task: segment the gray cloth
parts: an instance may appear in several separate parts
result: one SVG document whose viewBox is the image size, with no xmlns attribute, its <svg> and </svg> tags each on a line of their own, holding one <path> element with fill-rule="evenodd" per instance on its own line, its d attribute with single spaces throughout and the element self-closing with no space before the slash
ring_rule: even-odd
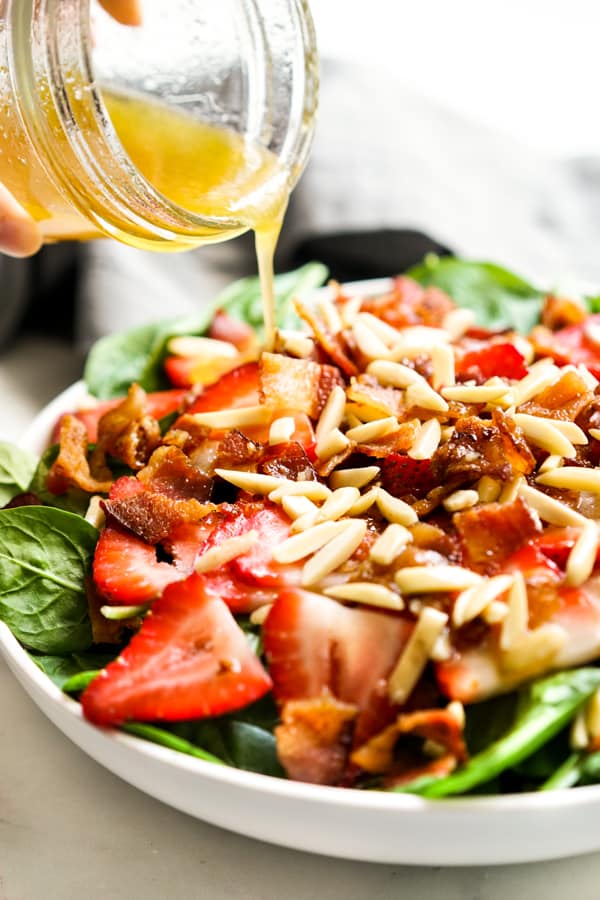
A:
<svg viewBox="0 0 600 900">
<path fill-rule="evenodd" d="M 299 241 L 318 233 L 389 226 L 420 228 L 464 256 L 497 260 L 546 286 L 566 276 L 600 284 L 600 256 L 595 252 L 600 236 L 600 160 L 562 162 L 550 160 L 504 136 L 477 125 L 417 95 L 379 71 L 338 63 L 323 66 L 319 122 L 311 161 L 292 198 L 277 257 L 278 268 L 286 268 Z M 84 346 L 103 334 L 156 318 L 194 311 L 232 278 L 255 271 L 250 237 L 180 255 L 164 255 L 135 250 L 105 240 L 80 247 L 85 257 L 79 288 L 77 335 Z M 3 260 L 2 280 L 5 306 L 2 315 L 14 319 L 18 291 L 24 292 L 17 273 L 20 264 Z"/>
</svg>

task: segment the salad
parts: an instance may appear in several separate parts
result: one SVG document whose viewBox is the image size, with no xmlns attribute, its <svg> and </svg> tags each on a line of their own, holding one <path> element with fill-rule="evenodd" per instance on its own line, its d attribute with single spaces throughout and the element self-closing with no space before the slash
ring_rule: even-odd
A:
<svg viewBox="0 0 600 900">
<path fill-rule="evenodd" d="M 316 263 L 277 279 L 279 330 L 275 352 L 261 351 L 259 287 L 254 279 L 235 284 L 197 320 L 163 322 L 104 339 L 93 348 L 85 369 L 89 401 L 61 418 L 41 461 L 6 443 L 0 447 L 0 616 L 48 677 L 81 702 L 83 714 L 97 727 L 114 727 L 200 758 L 280 777 L 347 788 L 408 791 L 430 797 L 556 789 L 600 781 L 600 506 L 600 305 L 596 299 L 545 294 L 498 266 L 430 257 L 379 295 L 366 297 L 333 284 L 329 296 L 309 306 L 300 298 L 326 279 L 324 268 Z"/>
</svg>

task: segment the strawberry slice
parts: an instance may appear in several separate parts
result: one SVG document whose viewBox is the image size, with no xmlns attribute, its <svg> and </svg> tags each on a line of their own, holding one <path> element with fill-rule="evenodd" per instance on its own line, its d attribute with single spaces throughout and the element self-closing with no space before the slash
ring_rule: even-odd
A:
<svg viewBox="0 0 600 900">
<path fill-rule="evenodd" d="M 467 378 L 473 378 L 482 382 L 494 376 L 520 380 L 526 376 L 528 371 L 523 356 L 511 342 L 489 344 L 483 348 L 465 353 L 456 363 L 456 373 Z"/>
<path fill-rule="evenodd" d="M 129 720 L 154 721 L 172 721 L 221 715 L 241 708 L 255 701 L 270 690 L 271 680 L 223 601 L 206 591 L 205 580 L 194 573 L 186 580 L 168 587 L 127 647 L 89 686 L 81 698 L 84 715 L 93 723 L 104 726 L 118 725 Z"/>
<path fill-rule="evenodd" d="M 257 405 L 259 401 L 260 378 L 258 363 L 250 362 L 236 368 L 222 376 L 219 380 L 205 388 L 188 409 L 186 413 L 193 413 L 208 412 Z"/>
<path fill-rule="evenodd" d="M 392 613 L 345 607 L 329 598 L 294 588 L 281 591 L 263 626 L 263 642 L 273 683 L 274 695 L 279 702 L 315 698 L 331 694 L 339 700 L 356 705 L 359 710 L 354 741 L 359 743 L 383 728 L 394 717 L 394 710 L 387 698 L 386 682 L 413 629 L 412 623 Z"/>
<path fill-rule="evenodd" d="M 539 355 L 550 356 L 560 365 L 573 364 L 573 365 L 584 364 L 596 378 L 600 378 L 600 345 L 596 338 L 596 332 L 600 325 L 600 314 L 586 316 L 585 322 L 568 326 L 553 333 L 545 333 L 544 329 L 535 329 L 532 335 L 532 340 Z"/>
<path fill-rule="evenodd" d="M 414 459 L 404 454 L 392 453 L 383 461 L 381 469 L 383 487 L 394 496 L 401 497 L 410 494 L 419 498 L 424 496 L 437 484 L 433 475 L 430 459 Z"/>
<path fill-rule="evenodd" d="M 146 407 L 148 415 L 158 420 L 176 411 L 181 404 L 186 392 L 180 389 L 174 389 L 146 394 Z M 126 397 L 122 397 L 112 400 L 99 402 L 93 407 L 76 411 L 72 414 L 86 426 L 89 442 L 94 443 L 97 439 L 97 431 L 100 418 L 107 412 L 117 407 Z M 53 431 L 52 439 L 57 443 L 60 433 L 60 426 L 63 416 L 61 416 Z"/>
</svg>

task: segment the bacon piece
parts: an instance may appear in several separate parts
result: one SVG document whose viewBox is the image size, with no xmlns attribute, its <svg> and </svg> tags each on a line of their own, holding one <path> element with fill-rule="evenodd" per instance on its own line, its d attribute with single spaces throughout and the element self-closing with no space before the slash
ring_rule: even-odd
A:
<svg viewBox="0 0 600 900">
<path fill-rule="evenodd" d="M 376 440 L 367 443 L 363 443 L 356 445 L 355 452 L 363 454 L 370 457 L 381 458 L 385 458 L 392 454 L 397 454 L 408 451 L 412 446 L 416 437 L 419 427 L 419 421 L 414 418 L 406 422 L 401 423 L 398 429 Z"/>
<path fill-rule="evenodd" d="M 462 732 L 462 728 L 457 719 L 448 709 L 434 708 L 400 714 L 395 721 L 352 753 L 351 760 L 362 769 L 373 774 L 397 772 L 397 763 L 395 751 L 405 735 L 433 741 L 445 749 L 454 760 L 454 764 L 466 761 L 468 755 Z"/>
<path fill-rule="evenodd" d="M 184 499 L 207 500 L 210 496 L 212 488 L 212 481 L 190 462 L 187 456 L 181 450 L 174 446 L 161 446 L 154 451 L 147 464 L 137 475 L 138 480 L 146 487 L 153 491 L 161 493 L 173 499 Z"/>
<path fill-rule="evenodd" d="M 73 415 L 67 414 L 62 419 L 60 427 L 60 444 L 59 455 L 50 469 L 47 479 L 47 487 L 54 494 L 66 493 L 70 486 L 75 486 L 89 493 L 108 493 L 113 480 L 111 471 L 104 466 L 98 466 L 93 475 L 88 460 L 88 438 L 86 426 Z"/>
<path fill-rule="evenodd" d="M 396 328 L 402 328 L 414 325 L 423 325 L 433 327 L 441 327 L 445 316 L 456 307 L 450 297 L 438 288 L 433 286 L 425 287 L 407 276 L 400 276 L 394 279 L 392 291 L 386 295 L 362 300 L 361 311 L 369 312 Z"/>
<path fill-rule="evenodd" d="M 495 411 L 492 423 L 473 416 L 457 419 L 452 437 L 436 451 L 432 460 L 433 473 L 437 480 L 444 485 L 473 481 L 485 475 L 507 481 L 515 474 L 525 474 L 532 470 L 535 464 L 535 460 L 526 443 L 511 429 L 511 424 L 499 411 Z"/>
<path fill-rule="evenodd" d="M 316 472 L 304 448 L 298 443 L 293 441 L 264 448 L 257 466 L 258 473 L 280 477 L 296 481 L 312 481 L 317 480 Z"/>
<path fill-rule="evenodd" d="M 312 332 L 316 342 L 325 355 L 329 359 L 347 376 L 357 375 L 359 371 L 356 365 L 348 356 L 343 346 L 339 336 L 331 334 L 322 321 L 307 307 L 296 298 L 294 305 L 299 316 L 309 327 Z"/>
<path fill-rule="evenodd" d="M 467 565 L 477 571 L 490 575 L 499 571 L 509 557 L 541 530 L 539 520 L 519 496 L 513 503 L 493 503 L 456 513 L 453 517 L 453 523 L 460 536 L 467 559 Z"/>
<path fill-rule="evenodd" d="M 289 701 L 283 705 L 281 716 L 282 722 L 275 730 L 278 757 L 290 778 L 297 781 L 319 784 L 335 785 L 341 781 L 345 771 L 352 738 L 352 730 L 358 711 L 357 705 L 342 702 L 330 696 L 311 699 Z"/>
<path fill-rule="evenodd" d="M 565 372 L 558 382 L 543 390 L 534 398 L 521 405 L 518 411 L 524 413 L 568 421 L 574 421 L 577 417 L 594 398 L 593 393 L 589 391 L 586 384 L 579 374 L 574 371 Z"/>
<path fill-rule="evenodd" d="M 347 399 L 362 406 L 366 406 L 378 412 L 383 416 L 403 416 L 405 412 L 402 391 L 391 387 L 382 387 L 374 376 L 364 374 L 352 379 L 347 389 Z"/>
<path fill-rule="evenodd" d="M 568 326 L 580 324 L 585 320 L 587 313 L 582 304 L 570 299 L 559 297 L 552 295 L 545 296 L 541 317 L 541 324 L 553 331 L 561 329 Z"/>
<path fill-rule="evenodd" d="M 524 436 L 514 422 L 512 418 L 499 409 L 495 409 L 492 414 L 492 421 L 500 433 L 501 441 L 504 454 L 512 469 L 514 475 L 527 475 L 535 468 L 536 460 Z"/>
<path fill-rule="evenodd" d="M 120 501 L 104 501 L 104 511 L 116 521 L 150 544 L 156 544 L 168 537 L 176 526 L 183 524 L 196 524 L 215 508 L 212 504 L 203 504 L 194 499 L 173 499 L 153 490 L 145 490 L 136 495 Z"/>
<path fill-rule="evenodd" d="M 125 399 L 116 407 L 107 411 L 101 418 L 98 424 L 97 450 L 106 455 L 110 455 L 120 460 L 134 470 L 140 469 L 145 466 L 150 455 L 160 442 L 161 436 L 158 421 L 147 413 L 146 393 L 138 384 L 132 384 Z"/>
<path fill-rule="evenodd" d="M 261 355 L 260 366 L 260 379 L 261 393 L 265 403 L 276 407 L 293 409 L 304 413 L 314 420 L 318 418 L 334 386 L 344 385 L 337 369 L 332 366 L 320 364 L 309 360 L 296 359 L 266 352 Z"/>
</svg>

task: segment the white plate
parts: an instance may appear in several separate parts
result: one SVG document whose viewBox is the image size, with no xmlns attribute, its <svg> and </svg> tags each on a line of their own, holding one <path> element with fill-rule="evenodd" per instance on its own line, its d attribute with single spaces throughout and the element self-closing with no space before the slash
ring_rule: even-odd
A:
<svg viewBox="0 0 600 900">
<path fill-rule="evenodd" d="M 115 731 L 95 728 L 82 718 L 79 704 L 66 696 L 37 668 L 6 627 L 0 623 L 0 649 L 12 671 L 37 705 L 74 743 L 105 767 L 139 789 L 164 802 L 195 817 L 242 834 L 292 848 L 356 860 L 423 865 L 478 865 L 515 863 L 570 856 L 600 849 L 600 787 L 588 787 L 554 793 L 454 799 L 431 801 L 408 795 L 360 791 L 301 784 L 207 763 Z M 47 446 L 54 423 L 61 412 L 76 408 L 86 390 L 80 382 L 61 394 L 35 419 L 21 443 L 38 455 Z"/>
</svg>

